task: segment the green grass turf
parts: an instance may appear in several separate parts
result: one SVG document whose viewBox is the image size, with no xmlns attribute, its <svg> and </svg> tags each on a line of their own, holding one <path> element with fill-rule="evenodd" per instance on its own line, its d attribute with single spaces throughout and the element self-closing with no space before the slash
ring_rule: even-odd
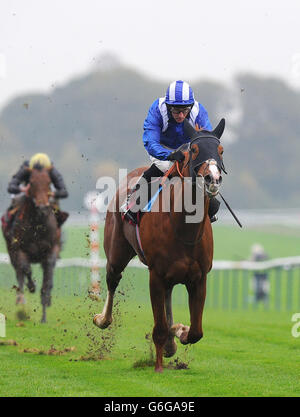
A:
<svg viewBox="0 0 300 417">
<path fill-rule="evenodd" d="M 7 315 L 7 336 L 5 340 L 14 339 L 18 346 L 0 346 L 0 396 L 122 396 L 145 397 L 184 396 L 190 397 L 209 396 L 300 396 L 299 364 L 300 338 L 293 338 L 291 334 L 291 314 L 259 312 L 231 312 L 204 310 L 204 338 L 195 345 L 186 347 L 178 343 L 178 350 L 173 358 L 164 360 L 166 367 L 172 360 L 188 365 L 188 369 L 165 369 L 163 374 L 155 374 L 152 364 L 148 365 L 153 347 L 146 337 L 152 330 L 153 320 L 149 301 L 142 304 L 135 302 L 133 292 L 125 296 L 118 293 L 113 325 L 103 331 L 92 325 L 92 316 L 102 309 L 103 302 L 97 302 L 81 297 L 58 297 L 53 299 L 53 306 L 48 309 L 48 324 L 40 324 L 41 309 L 38 295 L 27 295 L 26 311 L 31 320 L 21 322 L 17 319 L 13 293 L 3 290 L 0 297 L 0 310 Z M 174 312 L 174 320 L 188 324 L 188 308 L 176 308 Z M 49 350 L 52 345 L 58 350 L 75 346 L 75 351 L 56 356 L 37 352 Z M 33 353 L 24 353 L 24 349 L 35 349 Z M 81 360 L 94 358 L 98 360 Z"/>
<path fill-rule="evenodd" d="M 7 337 L 1 340 L 15 339 L 18 346 L 0 346 L 0 396 L 158 396 L 300 396 L 299 364 L 300 338 L 293 338 L 291 334 L 292 324 L 291 320 L 292 312 L 287 313 L 256 311 L 216 311 L 206 308 L 204 316 L 204 339 L 192 346 L 186 347 L 178 344 L 178 350 L 174 358 L 165 360 L 166 365 L 175 359 L 180 363 L 188 364 L 188 369 L 166 369 L 162 375 L 155 374 L 152 365 L 147 367 L 153 347 L 145 336 L 151 333 L 153 322 L 149 296 L 146 284 L 141 286 L 135 281 L 129 281 L 118 295 L 117 313 L 112 328 L 102 331 L 91 324 L 93 315 L 102 310 L 103 300 L 98 303 L 82 296 L 53 296 L 53 305 L 48 311 L 48 324 L 40 324 L 41 309 L 39 295 L 26 295 L 27 300 L 26 309 L 31 318 L 20 327 L 20 319 L 16 319 L 15 292 L 0 288 L 0 312 L 7 315 Z M 215 259 L 245 259 L 249 257 L 251 245 L 257 242 L 264 246 L 271 257 L 299 256 L 299 237 L 295 230 L 278 228 L 251 229 L 214 225 Z M 64 227 L 65 242 L 62 254 L 63 258 L 88 256 L 88 229 L 84 227 Z M 174 320 L 188 324 L 189 320 L 188 308 L 177 306 L 174 311 Z M 52 345 L 59 350 L 74 346 L 77 350 L 59 356 L 48 355 L 38 350 L 48 351 Z M 147 281 L 147 270 L 136 272 L 134 279 Z M 103 229 L 100 234 L 100 257 L 104 256 L 102 245 Z M 1 235 L 0 251 L 5 253 L 5 246 Z M 24 349 L 35 349 L 33 353 L 23 353 Z M 132 274 L 133 269 L 128 269 L 125 276 Z M 139 363 L 140 367 L 134 367 L 134 363 Z M 139 288 L 139 295 L 134 292 Z"/>
<path fill-rule="evenodd" d="M 268 254 L 270 258 L 275 258 L 295 256 L 300 256 L 300 229 L 287 227 L 274 226 L 251 228 L 246 227 L 242 229 L 236 226 L 223 226 L 218 225 L 213 226 L 214 238 L 214 259 L 225 260 L 234 260 L 249 259 L 251 252 L 251 246 L 256 243 L 258 243 L 262 245 Z"/>
</svg>

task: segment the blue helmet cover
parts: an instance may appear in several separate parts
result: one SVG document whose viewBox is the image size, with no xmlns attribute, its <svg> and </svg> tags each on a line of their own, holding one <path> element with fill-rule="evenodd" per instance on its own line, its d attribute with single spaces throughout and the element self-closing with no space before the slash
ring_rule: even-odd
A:
<svg viewBox="0 0 300 417">
<path fill-rule="evenodd" d="M 194 103 L 194 96 L 193 91 L 189 84 L 188 83 L 181 80 L 179 80 L 171 83 L 168 88 L 166 92 L 166 96 L 165 103 L 171 105 L 186 106 L 193 105 Z"/>
</svg>

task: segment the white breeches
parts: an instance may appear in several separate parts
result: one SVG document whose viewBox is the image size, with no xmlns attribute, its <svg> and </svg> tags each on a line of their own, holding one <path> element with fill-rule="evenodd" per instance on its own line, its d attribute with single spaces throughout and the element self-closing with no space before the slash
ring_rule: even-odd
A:
<svg viewBox="0 0 300 417">
<path fill-rule="evenodd" d="M 150 161 L 151 159 L 152 164 L 154 164 L 164 173 L 170 169 L 174 162 L 175 161 L 168 161 L 160 160 L 154 157 L 150 156 Z"/>
</svg>

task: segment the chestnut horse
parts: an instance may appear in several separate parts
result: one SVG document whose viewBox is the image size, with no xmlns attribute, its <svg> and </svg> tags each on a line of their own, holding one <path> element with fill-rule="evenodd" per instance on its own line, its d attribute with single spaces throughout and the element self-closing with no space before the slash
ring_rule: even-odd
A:
<svg viewBox="0 0 300 417">
<path fill-rule="evenodd" d="M 24 285 L 25 275 L 27 278 L 27 286 L 30 292 L 35 292 L 35 284 L 32 278 L 31 263 L 40 263 L 43 270 L 43 283 L 41 291 L 41 301 L 43 309 L 41 322 L 46 323 L 46 307 L 51 306 L 51 290 L 53 286 L 53 274 L 56 261 L 60 251 L 60 232 L 55 215 L 49 201 L 51 180 L 48 171 L 40 166 L 36 166 L 32 170 L 30 177 L 28 190 L 22 199 L 14 220 L 10 230 L 2 228 L 11 262 L 15 270 L 18 284 L 17 293 L 17 304 L 24 304 Z"/>
<path fill-rule="evenodd" d="M 112 323 L 112 311 L 114 294 L 121 278 L 123 270 L 134 256 L 138 255 L 141 261 L 148 266 L 150 277 L 150 294 L 154 319 L 153 338 L 156 349 L 156 358 L 155 371 L 162 372 L 163 368 L 163 356 L 170 357 L 175 354 L 177 347 L 173 336 L 177 336 L 182 344 L 195 343 L 203 337 L 202 318 L 206 294 L 206 283 L 207 273 L 211 270 L 213 255 L 213 239 L 211 223 L 208 215 L 209 201 L 210 197 L 217 195 L 222 180 L 221 170 L 225 171 L 222 158 L 223 148 L 219 141 L 225 126 L 225 121 L 223 118 L 214 131 L 210 132 L 206 131 L 196 132 L 192 127 L 191 142 L 178 148 L 185 154 L 185 160 L 180 163 L 176 162 L 168 173 L 169 178 L 178 178 L 184 190 L 184 179 L 189 178 L 194 200 L 197 190 L 197 180 L 202 179 L 202 199 L 203 217 L 195 223 L 188 223 L 186 219 L 187 211 L 175 212 L 174 206 L 177 195 L 174 186 L 170 192 L 171 200 L 169 213 L 162 210 L 162 191 L 153 206 L 153 212 L 144 212 L 140 222 L 140 246 L 137 239 L 135 228 L 126 221 L 122 221 L 121 213 L 112 207 L 119 207 L 120 194 L 124 192 L 121 185 L 109 207 L 106 219 L 104 235 L 104 247 L 107 258 L 106 277 L 108 291 L 106 301 L 102 313 L 94 315 L 93 323 L 103 330 Z M 172 288 L 177 284 L 184 284 L 188 290 L 191 326 L 173 323 L 171 300 Z M 128 182 L 132 178 L 142 174 L 145 168 L 139 168 L 128 175 Z"/>
</svg>

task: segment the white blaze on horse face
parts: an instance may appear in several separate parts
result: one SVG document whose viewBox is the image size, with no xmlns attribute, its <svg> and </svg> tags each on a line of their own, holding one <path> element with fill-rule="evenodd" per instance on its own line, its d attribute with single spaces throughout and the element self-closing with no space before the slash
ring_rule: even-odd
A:
<svg viewBox="0 0 300 417">
<path fill-rule="evenodd" d="M 211 174 L 213 179 L 216 181 L 218 181 L 220 177 L 220 173 L 215 161 L 211 161 L 210 163 L 209 161 L 209 170 Z"/>
</svg>

